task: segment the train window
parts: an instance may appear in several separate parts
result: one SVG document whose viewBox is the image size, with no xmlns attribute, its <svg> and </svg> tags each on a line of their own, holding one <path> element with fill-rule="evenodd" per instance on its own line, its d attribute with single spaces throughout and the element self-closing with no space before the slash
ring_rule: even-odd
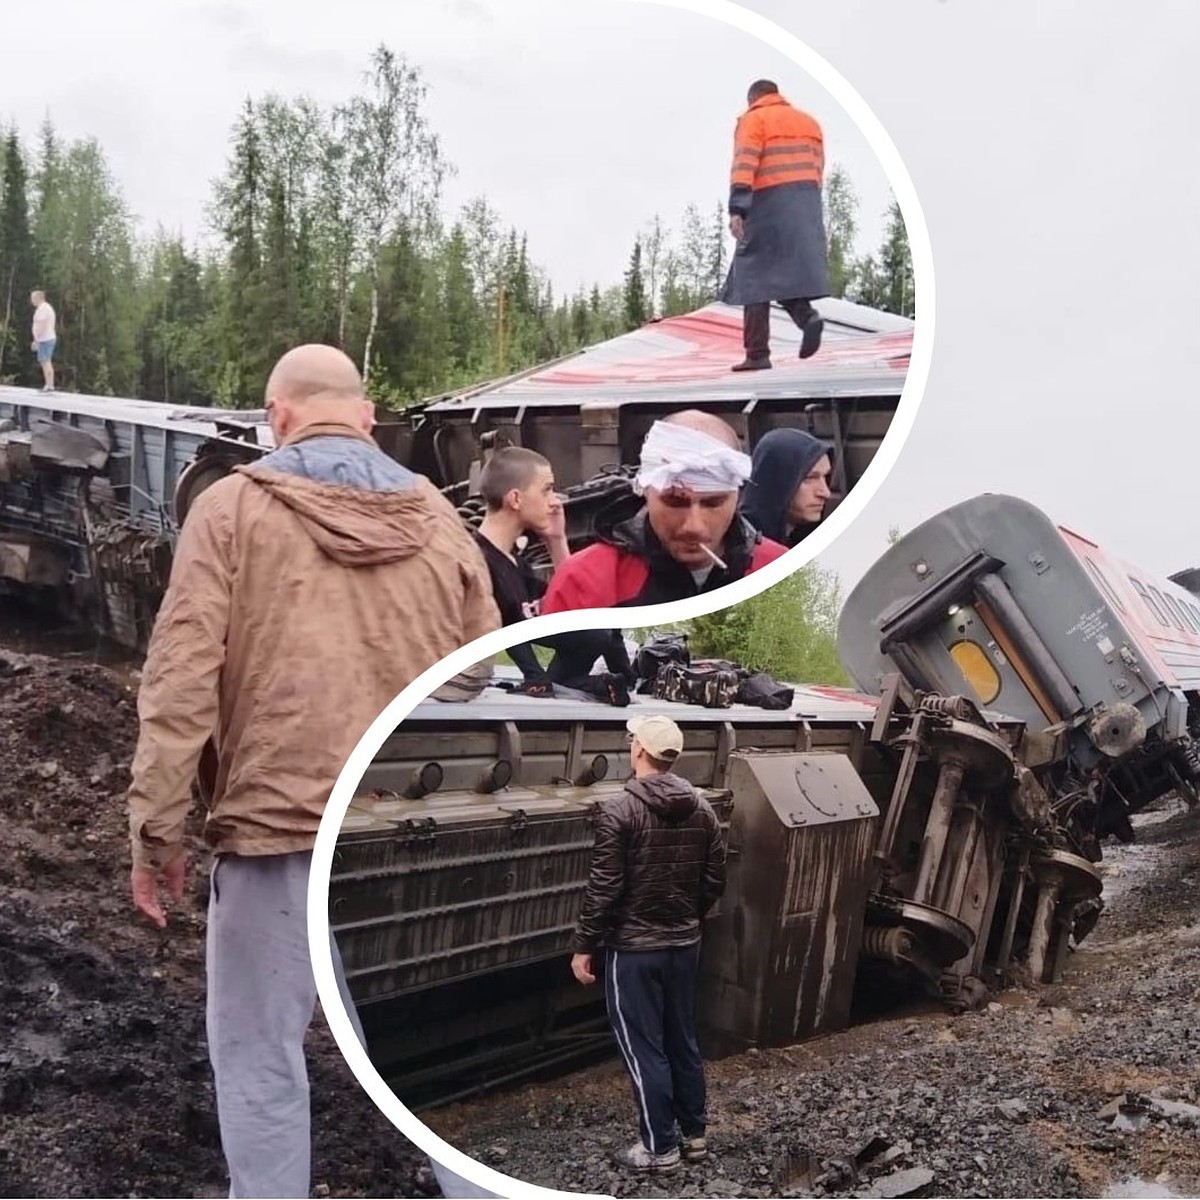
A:
<svg viewBox="0 0 1200 1200">
<path fill-rule="evenodd" d="M 1184 632 L 1196 632 L 1194 622 L 1187 610 L 1187 606 L 1172 596 L 1164 594 L 1163 598 L 1176 620 L 1178 627 Z"/>
<path fill-rule="evenodd" d="M 984 650 L 975 641 L 961 640 L 949 646 L 949 654 L 967 682 L 983 704 L 989 704 L 997 698 L 1001 689 L 1001 677 Z"/>
<path fill-rule="evenodd" d="M 1141 581 L 1130 575 L 1129 580 L 1135 591 L 1162 627 L 1170 628 L 1170 623 L 1161 608 Z"/>
<path fill-rule="evenodd" d="M 1127 611 L 1099 566 L 1095 563 L 1091 557 L 1084 555 L 1083 560 L 1086 568 L 1093 577 L 1108 602 L 1119 612 L 1123 614 Z"/>
<path fill-rule="evenodd" d="M 1188 628 L 1174 604 L 1172 598 L 1165 596 L 1156 588 L 1150 585 L 1148 589 L 1170 617 L 1173 625 L 1182 632 L 1186 632 Z"/>
</svg>

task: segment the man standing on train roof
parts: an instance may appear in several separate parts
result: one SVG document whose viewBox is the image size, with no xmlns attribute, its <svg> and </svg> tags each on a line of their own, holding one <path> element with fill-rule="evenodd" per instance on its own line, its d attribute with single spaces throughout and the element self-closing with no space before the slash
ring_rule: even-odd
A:
<svg viewBox="0 0 1200 1200">
<path fill-rule="evenodd" d="M 508 626 L 536 616 L 547 587 L 536 572 L 515 552 L 520 536 L 533 532 L 542 540 L 556 569 L 569 555 L 562 498 L 556 493 L 552 466 L 544 456 L 525 447 L 507 446 L 493 452 L 484 466 L 478 486 L 487 512 L 474 535 L 487 564 L 503 625 Z M 532 642 L 510 647 L 507 654 L 522 672 L 523 682 L 517 690 L 522 694 L 550 698 L 555 694 L 555 683 L 577 689 L 617 705 L 627 705 L 633 672 L 620 631 L 600 629 L 571 632 L 544 637 L 538 643 L 556 652 L 548 667 L 541 666 Z M 603 656 L 609 671 L 593 676 L 591 668 Z"/>
<path fill-rule="evenodd" d="M 540 610 L 544 613 L 590 608 L 656 604 L 712 591 L 757 570 L 785 553 L 785 547 L 764 537 L 737 512 L 739 492 L 750 476 L 751 460 L 741 450 L 736 432 L 717 415 L 688 409 L 654 423 L 642 447 L 635 491 L 644 496 L 644 507 L 632 518 L 610 527 L 597 520 L 599 541 L 570 556 L 556 571 Z"/>
<path fill-rule="evenodd" d="M 810 357 L 819 349 L 824 323 L 810 301 L 828 294 L 827 248 L 822 209 L 824 154 L 822 129 L 814 118 L 788 104 L 771 80 L 753 82 L 748 93 L 748 108 L 737 121 L 729 200 L 730 230 L 737 243 L 721 299 L 728 304 L 742 305 L 745 357 L 732 371 L 770 369 L 770 305 L 777 300 L 802 332 L 800 359 Z"/>
<path fill-rule="evenodd" d="M 53 356 L 56 345 L 56 314 L 54 308 L 49 304 L 43 291 L 36 290 L 31 293 L 30 302 L 34 309 L 31 348 L 36 354 L 43 376 L 43 392 L 50 392 L 54 390 L 55 379 L 53 363 Z"/>
<path fill-rule="evenodd" d="M 642 1138 L 615 1157 L 619 1165 L 643 1173 L 664 1173 L 676 1170 L 682 1158 L 694 1162 L 707 1156 L 706 1078 L 694 1028 L 702 920 L 725 891 L 726 851 L 718 817 L 690 783 L 672 772 L 685 747 L 681 729 L 666 716 L 649 716 L 628 721 L 632 776 L 621 795 L 597 804 L 588 882 L 573 940 L 572 972 L 579 983 L 590 986 L 603 971 L 607 1013 L 631 1082 Z"/>
<path fill-rule="evenodd" d="M 129 794 L 133 905 L 160 928 L 166 924 L 159 888 L 179 905 L 187 882 L 184 833 L 193 782 L 205 751 L 206 841 L 214 852 L 207 921 L 207 1030 L 222 1142 L 234 1197 L 305 1197 L 310 1192 L 310 1107 L 303 1043 L 317 1000 L 307 938 L 306 903 L 312 847 L 330 793 L 350 753 L 380 711 L 414 678 L 456 648 L 500 626 L 485 563 L 460 518 L 436 488 L 384 454 L 369 435 L 375 419 L 354 363 L 333 346 L 307 345 L 285 353 L 269 376 L 265 403 L 277 450 L 209 486 L 197 497 L 182 526 L 167 591 L 153 629 L 138 697 L 140 728 Z"/>
<path fill-rule="evenodd" d="M 766 537 L 790 547 L 797 545 L 823 518 L 826 505 L 832 494 L 830 488 L 833 447 L 804 431 L 790 428 L 779 428 L 764 434 L 755 445 L 750 479 L 744 492 L 741 511 L 746 519 Z"/>
</svg>

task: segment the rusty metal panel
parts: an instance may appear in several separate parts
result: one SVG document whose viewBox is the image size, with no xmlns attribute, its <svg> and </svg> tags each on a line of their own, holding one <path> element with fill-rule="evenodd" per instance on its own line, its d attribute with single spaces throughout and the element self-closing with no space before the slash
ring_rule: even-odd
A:
<svg viewBox="0 0 1200 1200">
<path fill-rule="evenodd" d="M 330 882 L 330 915 L 354 1001 L 364 1004 L 409 994 L 434 986 L 567 954 L 587 879 L 593 838 L 590 816 L 594 804 L 621 791 L 622 784 L 616 782 L 585 788 L 531 789 L 512 786 L 491 797 L 462 793 L 438 796 L 435 801 L 357 799 L 342 827 Z M 719 812 L 728 812 L 728 800 L 716 793 L 709 797 Z"/>
<path fill-rule="evenodd" d="M 759 754 L 738 752 L 731 756 L 728 780 L 735 799 L 729 837 L 730 855 L 728 898 L 706 928 L 703 951 L 700 1020 L 710 1051 L 719 1053 L 740 1047 L 781 1045 L 846 1026 L 854 981 L 879 810 L 845 754 Z"/>
<path fill-rule="evenodd" d="M 861 817 L 878 815 L 879 810 L 865 788 L 850 758 L 842 754 L 812 753 L 779 755 L 749 754 L 742 757 L 740 766 L 749 772 L 782 823 L 787 827 L 814 826 Z"/>
</svg>

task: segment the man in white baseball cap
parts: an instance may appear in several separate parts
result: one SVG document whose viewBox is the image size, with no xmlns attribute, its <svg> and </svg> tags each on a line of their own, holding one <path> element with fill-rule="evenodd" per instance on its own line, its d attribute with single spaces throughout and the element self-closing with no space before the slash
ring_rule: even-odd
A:
<svg viewBox="0 0 1200 1200">
<path fill-rule="evenodd" d="M 643 1174 L 675 1171 L 681 1160 L 696 1161 L 706 1157 L 706 1085 L 694 1024 L 702 920 L 725 887 L 725 846 L 717 814 L 693 786 L 671 770 L 684 755 L 685 739 L 677 723 L 664 716 L 654 715 L 628 720 L 632 777 L 621 795 L 597 804 L 590 876 L 573 942 L 572 970 L 580 984 L 593 984 L 602 969 L 609 1020 L 631 1080 L 641 1139 L 615 1157 L 620 1165 Z"/>
</svg>

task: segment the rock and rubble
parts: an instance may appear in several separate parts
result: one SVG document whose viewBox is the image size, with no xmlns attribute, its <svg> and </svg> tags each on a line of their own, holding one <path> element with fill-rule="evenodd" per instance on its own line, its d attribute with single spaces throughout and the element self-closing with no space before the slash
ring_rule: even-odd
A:
<svg viewBox="0 0 1200 1200">
<path fill-rule="evenodd" d="M 979 1011 L 953 1018 L 930 1004 L 805 1045 L 738 1056 L 711 1065 L 710 1159 L 662 1179 L 632 1179 L 609 1166 L 608 1155 L 633 1138 L 628 1084 L 616 1063 L 427 1114 L 428 1122 L 454 1144 L 511 1176 L 553 1187 L 624 1196 L 1184 1196 L 1200 1194 L 1200 1069 L 1195 997 L 1200 974 L 1200 815 L 1171 803 L 1139 817 L 1140 845 L 1105 847 L 1107 911 L 1056 987 L 1004 992 Z M 136 731 L 135 673 L 92 665 L 82 659 L 12 652 L 0 647 L 0 1096 L 0 1196 L 103 1195 L 220 1196 L 226 1191 L 204 1041 L 202 949 L 206 885 L 203 853 L 193 854 L 187 902 L 161 933 L 139 920 L 129 906 L 124 794 Z M 418 1196 L 437 1192 L 422 1156 L 394 1130 L 358 1087 L 320 1021 L 310 1043 L 314 1120 L 314 1187 L 316 1195 Z"/>
<path fill-rule="evenodd" d="M 1200 978 L 1200 815 L 1172 800 L 1138 818 L 1139 845 L 1105 847 L 1108 907 L 1096 930 L 1071 957 L 1061 985 L 1000 993 L 980 1010 L 954 1017 L 930 1005 L 800 1046 L 729 1058 L 710 1065 L 710 1157 L 666 1177 L 632 1180 L 609 1165 L 609 1154 L 635 1137 L 628 1084 L 616 1063 L 427 1115 L 428 1124 L 468 1154 L 503 1145 L 503 1172 L 545 1186 L 626 1196 L 1133 1196 L 1200 1195 L 1200 1032 L 1196 994 Z"/>
<path fill-rule="evenodd" d="M 204 854 L 192 854 L 187 901 L 162 932 L 136 916 L 128 897 L 128 856 L 124 794 L 136 736 L 135 673 L 92 665 L 85 660 L 18 653 L 0 648 L 0 1096 L 0 1196 L 221 1196 L 227 1193 L 204 1037 L 203 940 L 207 885 Z M 314 1130 L 314 1186 L 321 1195 L 417 1196 L 436 1192 L 424 1160 L 362 1093 L 322 1022 L 316 1023 L 310 1043 Z"/>
</svg>

